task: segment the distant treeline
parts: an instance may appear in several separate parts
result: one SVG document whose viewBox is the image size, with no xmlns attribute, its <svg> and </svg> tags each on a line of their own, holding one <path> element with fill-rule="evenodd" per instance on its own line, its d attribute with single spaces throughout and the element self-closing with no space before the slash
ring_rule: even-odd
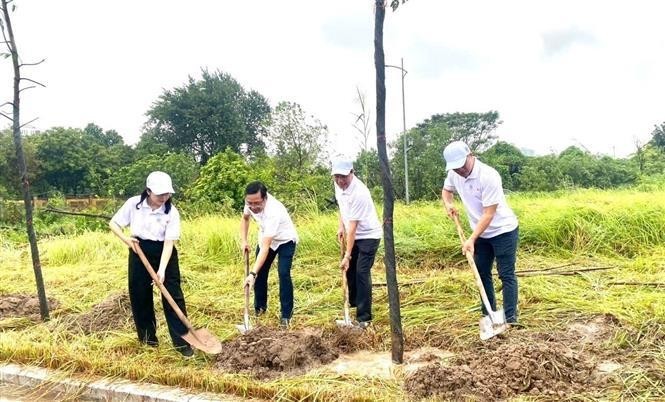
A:
<svg viewBox="0 0 665 402">
<path fill-rule="evenodd" d="M 92 123 L 83 128 L 53 128 L 23 136 L 23 142 L 33 194 L 92 194 L 102 197 L 128 197 L 142 191 L 146 175 L 153 170 L 164 170 L 173 176 L 178 197 L 205 211 L 235 210 L 242 206 L 244 185 L 251 180 L 264 180 L 270 189 L 295 210 L 323 209 L 330 205 L 333 192 L 328 168 L 331 157 L 327 152 L 330 138 L 327 127 L 294 102 L 280 102 L 274 110 L 260 93 L 244 88 L 228 74 L 203 70 L 201 80 L 190 78 L 183 86 L 164 91 L 146 113 L 148 117 L 140 141 L 134 146 L 127 145 L 116 131 L 103 129 Z M 435 115 L 407 131 L 409 192 L 410 200 L 430 200 L 438 198 L 445 173 L 441 153 L 446 144 L 457 139 L 466 141 L 481 160 L 495 167 L 502 175 L 505 188 L 512 191 L 550 191 L 568 188 L 610 188 L 662 181 L 665 176 L 665 123 L 655 127 L 648 143 L 636 145 L 631 157 L 620 159 L 593 154 L 573 146 L 556 155 L 528 156 L 512 145 L 498 141 L 494 131 L 501 122 L 498 111 L 484 113 L 447 113 Z M 355 164 L 356 172 L 380 199 L 380 172 L 377 154 L 371 147 L 375 142 L 367 112 L 363 109 L 355 113 L 357 135 L 349 134 L 347 143 L 356 142 L 362 147 Z M 0 198 L 20 199 L 21 189 L 17 173 L 15 152 L 11 132 L 0 132 Z M 404 199 L 404 142 L 401 136 L 391 146 L 391 168 L 397 199 Z"/>
</svg>

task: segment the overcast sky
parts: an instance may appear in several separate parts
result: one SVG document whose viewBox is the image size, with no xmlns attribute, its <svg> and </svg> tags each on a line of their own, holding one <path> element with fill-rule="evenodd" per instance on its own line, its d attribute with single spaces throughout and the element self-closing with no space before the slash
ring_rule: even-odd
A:
<svg viewBox="0 0 665 402">
<path fill-rule="evenodd" d="M 353 154 L 358 148 L 346 149 L 354 142 L 353 113 L 360 111 L 355 99 L 356 85 L 367 94 L 374 119 L 373 0 L 204 1 L 138 0 L 15 0 L 14 29 L 23 61 L 48 60 L 42 65 L 24 70 L 24 75 L 44 82 L 48 87 L 23 92 L 23 122 L 39 117 L 32 127 L 42 130 L 53 126 L 84 127 L 89 121 L 119 132 L 130 145 L 138 140 L 147 110 L 163 91 L 184 84 L 189 75 L 199 78 L 201 67 L 231 73 L 246 89 L 254 89 L 266 96 L 273 107 L 281 100 L 296 101 L 330 128 L 335 153 Z M 409 128 L 436 113 L 499 111 L 503 123 L 496 132 L 500 139 L 540 153 L 561 150 L 570 145 L 581 145 L 593 152 L 622 156 L 632 153 L 636 139 L 646 142 L 654 125 L 665 121 L 665 23 L 665 2 L 597 0 L 571 1 L 480 1 L 410 0 L 395 12 L 386 12 L 384 45 L 387 64 L 398 64 L 403 56 L 406 70 L 406 123 Z M 387 130 L 389 140 L 402 130 L 400 70 L 387 69 Z M 10 99 L 12 80 L 9 60 L 0 59 L 0 103 Z"/>
</svg>

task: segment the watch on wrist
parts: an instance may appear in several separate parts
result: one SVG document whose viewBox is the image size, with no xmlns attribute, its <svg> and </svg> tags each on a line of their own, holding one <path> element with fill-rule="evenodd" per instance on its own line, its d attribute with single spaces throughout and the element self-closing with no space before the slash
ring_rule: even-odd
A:
<svg viewBox="0 0 665 402">
<path fill-rule="evenodd" d="M 255 272 L 251 271 L 250 270 L 249 275 L 252 275 L 254 277 L 258 276 L 257 275 Z"/>
</svg>

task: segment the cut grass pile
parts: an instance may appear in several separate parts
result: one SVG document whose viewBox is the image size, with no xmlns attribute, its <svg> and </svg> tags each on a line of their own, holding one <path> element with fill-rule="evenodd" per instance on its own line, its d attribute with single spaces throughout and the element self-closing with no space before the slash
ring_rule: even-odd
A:
<svg viewBox="0 0 665 402">
<path fill-rule="evenodd" d="M 572 264 L 554 271 L 610 266 L 607 270 L 583 272 L 570 276 L 533 276 L 520 278 L 521 319 L 529 331 L 564 331 L 575 319 L 611 313 L 621 324 L 606 346 L 627 356 L 617 383 L 608 386 L 605 396 L 638 398 L 665 397 L 663 378 L 657 374 L 664 366 L 665 289 L 652 286 L 612 285 L 616 282 L 665 283 L 665 192 L 623 191 L 583 191 L 554 195 L 512 195 L 509 200 L 520 220 L 520 248 L 517 270 L 530 270 Z M 72 317 L 88 317 L 89 322 L 100 319 L 89 315 L 108 298 L 126 290 L 126 248 L 108 232 L 88 232 L 75 237 L 47 239 L 40 244 L 47 295 L 60 303 L 50 323 L 36 323 L 21 317 L 0 317 L 0 360 L 32 364 L 95 376 L 115 377 L 265 398 L 340 400 L 401 400 L 407 397 L 402 386 L 403 377 L 377 378 L 320 372 L 260 381 L 244 374 L 222 373 L 214 369 L 213 359 L 200 355 L 192 361 L 184 361 L 171 347 L 161 311 L 157 312 L 161 345 L 156 349 L 138 346 L 131 324 L 101 331 L 72 330 Z M 440 347 L 460 354 L 479 347 L 477 338 L 478 302 L 474 281 L 461 254 L 454 227 L 437 202 L 396 207 L 395 232 L 399 282 L 415 284 L 400 287 L 403 323 L 407 350 L 425 346 Z M 225 342 L 239 336 L 234 325 L 242 322 L 243 295 L 242 291 L 243 267 L 237 241 L 239 217 L 208 216 L 185 222 L 179 248 L 184 291 L 193 326 L 207 328 Z M 330 332 L 343 312 L 337 264 L 339 252 L 335 240 L 337 217 L 331 213 L 313 213 L 294 218 L 301 238 L 292 272 L 296 305 L 292 329 L 319 328 Z M 0 295 L 36 293 L 28 248 L 6 238 L 0 238 Z M 374 322 L 369 345 L 374 352 L 390 350 L 387 292 L 384 285 L 374 287 Z M 279 305 L 275 266 L 270 278 L 269 312 L 260 323 L 277 328 Z M 374 283 L 386 282 L 381 252 L 373 271 Z"/>
</svg>

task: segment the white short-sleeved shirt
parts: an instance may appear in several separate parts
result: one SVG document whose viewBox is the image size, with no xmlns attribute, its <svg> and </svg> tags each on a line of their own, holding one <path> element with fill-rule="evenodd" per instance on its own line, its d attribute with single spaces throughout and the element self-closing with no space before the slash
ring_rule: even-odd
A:
<svg viewBox="0 0 665 402">
<path fill-rule="evenodd" d="M 255 214 L 245 205 L 243 212 L 244 216 L 250 216 L 258 223 L 259 227 L 258 241 L 260 246 L 262 243 L 262 239 L 266 237 L 273 237 L 270 247 L 274 251 L 281 245 L 290 241 L 297 243 L 299 239 L 294 225 L 286 209 L 283 204 L 268 193 L 265 207 L 261 213 Z"/>
<path fill-rule="evenodd" d="M 495 169 L 483 163 L 476 158 L 471 174 L 465 178 L 451 170 L 449 170 L 443 186 L 445 190 L 458 193 L 467 212 L 472 230 L 475 229 L 482 215 L 484 207 L 497 205 L 496 213 L 486 230 L 479 236 L 483 238 L 490 238 L 514 230 L 518 225 L 517 217 L 507 203 L 503 190 L 501 177 Z"/>
<path fill-rule="evenodd" d="M 369 190 L 363 182 L 354 175 L 351 182 L 345 191 L 343 190 L 334 182 L 335 194 L 344 226 L 348 228 L 350 221 L 358 221 L 356 232 L 356 239 L 378 239 L 382 238 L 383 231 Z"/>
<path fill-rule="evenodd" d="M 164 212 L 164 205 L 154 211 L 147 203 L 147 199 L 140 203 L 137 210 L 137 205 L 140 201 L 140 196 L 136 196 L 127 200 L 112 218 L 112 221 L 122 227 L 130 226 L 130 232 L 132 236 L 147 240 L 159 241 L 172 240 L 178 240 L 180 236 L 180 216 L 178 211 L 172 204 L 168 215 Z"/>
</svg>

